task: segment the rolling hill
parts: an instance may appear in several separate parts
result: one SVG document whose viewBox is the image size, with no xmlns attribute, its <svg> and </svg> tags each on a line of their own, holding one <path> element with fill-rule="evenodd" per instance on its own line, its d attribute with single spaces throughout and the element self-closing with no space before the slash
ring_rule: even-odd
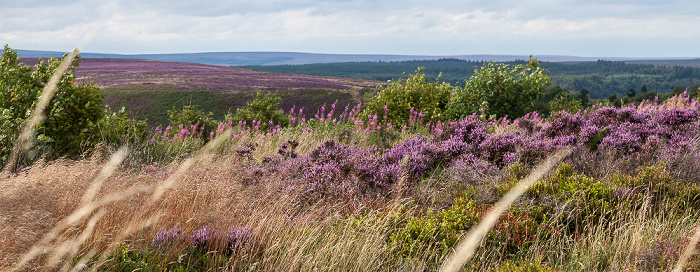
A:
<svg viewBox="0 0 700 272">
<path fill-rule="evenodd" d="M 485 54 L 463 55 L 402 55 L 380 54 L 325 54 L 290 52 L 215 52 L 193 53 L 161 54 L 114 54 L 85 52 L 80 55 L 87 58 L 141 59 L 180 62 L 233 66 L 256 65 L 289 65 L 319 63 L 346 62 L 389 62 L 419 60 L 435 60 L 448 58 L 472 61 L 485 61 L 492 60 L 501 62 L 528 59 L 528 55 L 495 55 Z M 659 65 L 676 66 L 695 66 L 700 65 L 700 59 L 684 58 L 654 58 L 648 59 L 640 58 L 636 59 L 613 57 L 588 57 L 545 55 L 536 56 L 540 61 L 555 62 L 585 62 L 596 61 L 600 59 L 630 62 L 653 62 Z M 48 51 L 18 50 L 19 55 L 24 58 L 57 57 L 63 56 L 64 52 Z"/>
<path fill-rule="evenodd" d="M 232 67 L 180 62 L 172 62 L 132 59 L 84 58 L 76 72 L 80 82 L 92 81 L 99 87 L 104 96 L 104 102 L 113 109 L 124 107 L 138 118 L 147 119 L 151 125 L 161 125 L 167 122 L 167 111 L 180 108 L 185 105 L 195 105 L 208 112 L 214 112 L 214 117 L 218 119 L 251 101 L 257 91 L 268 91 L 278 93 L 282 98 L 281 108 L 286 109 L 305 107 L 307 113 L 311 115 L 324 104 L 337 102 L 339 106 L 354 105 L 361 101 L 365 92 L 374 90 L 379 82 L 366 80 L 262 72 Z M 33 65 L 39 60 L 37 58 L 22 59 L 26 64 Z"/>
</svg>

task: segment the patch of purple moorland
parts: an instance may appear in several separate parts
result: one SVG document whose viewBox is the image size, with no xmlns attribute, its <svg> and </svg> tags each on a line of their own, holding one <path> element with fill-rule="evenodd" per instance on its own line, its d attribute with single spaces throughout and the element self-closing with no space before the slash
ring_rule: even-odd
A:
<svg viewBox="0 0 700 272">
<path fill-rule="evenodd" d="M 93 82 L 102 87 L 138 86 L 144 88 L 166 85 L 182 90 L 238 91 L 253 90 L 308 89 L 321 89 L 344 90 L 372 88 L 376 86 L 376 82 L 287 74 L 267 73 L 232 67 L 189 63 L 126 59 L 98 59 L 84 58 L 77 70 L 77 74 L 80 80 Z"/>
<path fill-rule="evenodd" d="M 560 148 L 567 147 L 586 149 L 607 149 L 618 154 L 632 158 L 636 156 L 660 160 L 675 156 L 691 147 L 692 143 L 697 142 L 700 125 L 697 104 L 690 100 L 682 107 L 646 107 L 640 106 L 592 108 L 574 113 L 561 112 L 545 120 L 533 113 L 512 121 L 506 120 L 482 121 L 475 115 L 459 121 L 429 126 L 431 135 L 417 135 L 406 139 L 385 150 L 347 146 L 334 140 L 328 140 L 307 154 L 296 157 L 284 156 L 268 166 L 254 169 L 260 179 L 282 180 L 284 185 L 326 195 L 356 196 L 373 192 L 390 193 L 401 178 L 411 182 L 417 182 L 430 173 L 455 166 L 464 167 L 466 163 L 482 169 L 500 168 L 516 161 L 534 165 Z M 355 129 L 360 133 L 380 133 L 388 128 L 377 129 L 373 124 L 363 124 L 354 120 Z"/>
</svg>

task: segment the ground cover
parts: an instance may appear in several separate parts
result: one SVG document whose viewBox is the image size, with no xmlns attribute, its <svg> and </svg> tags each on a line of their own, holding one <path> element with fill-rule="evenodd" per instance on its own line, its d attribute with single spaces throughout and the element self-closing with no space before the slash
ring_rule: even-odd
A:
<svg viewBox="0 0 700 272">
<path fill-rule="evenodd" d="M 119 112 L 108 112 L 86 136 L 101 137 L 101 143 L 70 157 L 41 157 L 5 168 L 0 180 L 0 270 L 202 271 L 241 270 L 435 271 L 448 262 L 468 271 L 635 271 L 699 270 L 700 263 L 696 248 L 700 239 L 700 175 L 697 170 L 700 165 L 700 105 L 685 92 L 661 102 L 655 99 L 617 108 L 604 103 L 555 111 L 546 118 L 534 112 L 511 118 L 487 113 L 488 107 L 456 119 L 442 119 L 439 111 L 445 109 L 444 97 L 431 98 L 424 90 L 450 91 L 449 85 L 422 80 L 420 75 L 412 75 L 409 79 L 394 81 L 363 107 L 328 102 L 316 110 L 295 107 L 283 112 L 277 107 L 278 97 L 261 93 L 237 113 L 217 122 L 191 106 L 170 114 L 170 124 L 151 129 Z M 17 80 L 6 77 L 10 103 L 21 93 Z M 2 67 L 9 71 L 30 70 L 14 64 L 11 53 Z M 69 71 L 61 88 L 76 86 Z M 33 121 L 17 129 L 31 132 L 38 123 Z M 483 237 L 470 238 L 474 228 L 483 229 Z M 24 141 L 18 150 L 33 150 Z M 475 82 L 499 77 L 476 77 Z M 464 247 L 460 241 L 475 241 Z"/>
<path fill-rule="evenodd" d="M 77 161 L 41 162 L 3 178 L 2 185 L 2 242 L 2 264 L 22 264 L 22 269 L 48 265 L 113 271 L 152 270 L 298 270 L 417 271 L 438 269 L 455 245 L 510 188 L 556 150 L 572 147 L 575 151 L 524 194 L 500 219 L 463 269 L 485 271 L 659 271 L 672 269 L 692 240 L 700 214 L 699 137 L 698 102 L 682 95 L 660 104 L 651 103 L 639 106 L 591 108 L 575 113 L 561 112 L 546 120 L 533 113 L 515 120 L 501 119 L 486 121 L 475 115 L 454 122 L 427 124 L 416 118 L 404 128 L 394 128 L 379 116 L 376 122 L 362 122 L 356 110 L 330 107 L 311 123 L 294 111 L 289 113 L 290 127 L 269 126 L 269 130 L 260 130 L 259 123 L 247 124 L 222 121 L 211 135 L 200 135 L 197 127 L 167 128 L 153 132 L 148 139 L 121 157 L 117 151 L 110 156 L 98 150 L 89 158 Z M 687 264 L 688 269 L 697 269 L 700 262 L 696 253 Z M 138 159 L 149 163 L 130 164 Z"/>
<path fill-rule="evenodd" d="M 84 58 L 76 72 L 77 80 L 96 83 L 105 98 L 104 102 L 114 110 L 124 107 L 134 117 L 147 120 L 150 125 L 167 125 L 167 110 L 180 109 L 185 105 L 195 105 L 206 112 L 213 112 L 216 119 L 222 119 L 225 114 L 234 112 L 238 108 L 243 106 L 255 96 L 255 91 L 268 91 L 276 93 L 283 98 L 281 108 L 288 110 L 295 106 L 318 109 L 325 103 L 331 103 L 337 100 L 340 104 L 353 106 L 362 101 L 365 93 L 375 91 L 378 82 L 363 80 L 261 72 L 233 67 L 188 63 L 125 59 Z M 22 59 L 26 63 L 33 66 L 39 59 Z"/>
</svg>

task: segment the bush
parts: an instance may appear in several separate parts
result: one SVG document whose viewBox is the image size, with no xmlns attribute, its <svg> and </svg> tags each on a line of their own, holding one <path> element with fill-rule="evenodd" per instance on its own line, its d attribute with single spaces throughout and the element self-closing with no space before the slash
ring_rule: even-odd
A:
<svg viewBox="0 0 700 272">
<path fill-rule="evenodd" d="M 401 254 L 408 256 L 417 255 L 431 248 L 439 248 L 441 251 L 446 252 L 457 244 L 461 236 L 479 222 L 483 207 L 476 207 L 473 202 L 465 198 L 457 198 L 453 206 L 448 209 L 440 210 L 436 212 L 429 210 L 426 215 L 419 217 L 412 217 L 401 227 L 390 235 L 390 241 L 396 245 Z"/>
<path fill-rule="evenodd" d="M 101 96 L 97 87 L 91 83 L 76 83 L 75 69 L 81 61 L 77 55 L 70 67 L 59 81 L 57 86 L 56 93 L 45 111 L 47 115 L 46 121 L 35 129 L 36 144 L 32 150 L 34 154 L 48 153 L 49 159 L 67 155 L 77 155 L 82 151 L 90 148 L 100 140 L 95 134 L 98 121 L 104 117 L 104 111 Z M 60 60 L 51 58 L 47 61 L 41 61 L 33 68 L 21 63 L 16 51 L 11 49 L 6 45 L 3 50 L 2 59 L 0 66 L 0 126 L 2 130 L 0 134 L 0 163 L 5 163 L 21 130 L 34 108 L 37 100 L 43 89 L 60 64 Z M 24 163 L 30 162 L 33 158 L 24 158 Z"/>
<path fill-rule="evenodd" d="M 196 105 L 186 105 L 180 110 L 173 109 L 168 111 L 169 119 L 171 126 L 179 129 L 179 133 L 183 131 L 183 129 L 194 135 L 199 135 L 200 137 L 204 135 L 208 136 L 210 132 L 215 131 L 217 127 L 218 123 L 212 119 L 213 112 L 206 113 L 202 110 L 198 109 Z M 173 131 L 173 133 L 177 133 L 178 131 Z M 208 137 L 204 137 L 204 139 L 208 139 Z"/>
<path fill-rule="evenodd" d="M 289 119 L 279 107 L 281 99 L 279 96 L 272 93 L 257 92 L 254 100 L 248 103 L 246 107 L 237 109 L 234 115 L 230 119 L 234 122 L 246 122 L 246 124 L 252 124 L 255 120 L 259 122 L 259 129 L 265 130 L 269 128 L 269 123 L 271 122 L 276 125 L 285 126 L 289 123 Z"/>
<path fill-rule="evenodd" d="M 450 100 L 447 111 L 453 119 L 459 119 L 480 111 L 488 117 L 501 118 L 507 116 L 513 119 L 521 117 L 534 109 L 534 102 L 544 92 L 545 88 L 551 84 L 549 77 L 545 74 L 545 70 L 540 67 L 536 59 L 531 58 L 526 65 L 517 65 L 513 68 L 509 65 L 492 62 L 485 63 L 480 70 L 476 70 L 463 89 L 457 89 Z"/>
<path fill-rule="evenodd" d="M 368 100 L 363 116 L 371 115 L 384 116 L 385 120 L 391 123 L 393 127 L 399 128 L 409 122 L 410 112 L 420 113 L 424 114 L 423 121 L 434 123 L 438 121 L 445 121 L 449 118 L 444 114 L 453 88 L 449 83 L 440 83 L 439 77 L 434 81 L 430 82 L 425 79 L 424 68 L 418 68 L 415 73 L 406 78 L 397 79 L 389 82 L 388 86 L 381 89 L 377 95 Z"/>
<path fill-rule="evenodd" d="M 105 115 L 103 119 L 98 122 L 98 125 L 101 141 L 110 146 L 118 147 L 126 144 L 130 144 L 132 145 L 148 138 L 147 126 L 145 121 L 141 120 L 135 120 L 128 117 L 123 106 L 119 111 L 113 112 L 107 107 L 105 110 Z"/>
</svg>

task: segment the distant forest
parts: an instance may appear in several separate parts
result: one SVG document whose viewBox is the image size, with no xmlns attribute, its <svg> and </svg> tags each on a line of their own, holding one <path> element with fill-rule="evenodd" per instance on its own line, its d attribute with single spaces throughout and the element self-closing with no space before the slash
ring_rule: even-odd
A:
<svg viewBox="0 0 700 272">
<path fill-rule="evenodd" d="M 541 66 L 547 70 L 553 84 L 572 92 L 576 92 L 583 89 L 587 90 L 590 98 L 597 99 L 607 98 L 612 94 L 622 97 L 632 89 L 639 92 L 644 84 L 649 92 L 668 93 L 679 87 L 683 89 L 690 87 L 696 89 L 700 82 L 700 68 L 679 66 L 670 67 L 647 64 L 635 64 L 618 61 L 608 61 L 600 60 L 595 62 L 559 63 L 555 62 L 541 62 Z M 385 81 L 401 77 L 413 73 L 419 67 L 425 67 L 425 73 L 427 77 L 436 78 L 442 72 L 441 80 L 462 87 L 464 83 L 471 76 L 474 70 L 482 66 L 483 62 L 454 59 L 435 60 L 404 61 L 398 62 L 354 62 L 267 66 L 241 66 L 245 68 L 268 72 L 313 75 Z M 526 62 L 523 60 L 504 63 L 515 65 Z"/>
</svg>

